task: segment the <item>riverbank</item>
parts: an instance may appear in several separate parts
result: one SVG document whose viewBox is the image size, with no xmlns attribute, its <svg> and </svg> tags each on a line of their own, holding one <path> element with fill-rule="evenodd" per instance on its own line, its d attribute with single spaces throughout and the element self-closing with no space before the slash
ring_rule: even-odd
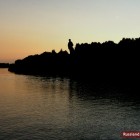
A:
<svg viewBox="0 0 140 140">
<path fill-rule="evenodd" d="M 67 51 L 63 51 L 61 50 L 58 54 L 54 51 L 50 52 L 45 52 L 41 54 L 33 55 L 27 57 L 21 60 L 16 60 L 15 63 L 10 65 L 9 70 L 9 71 L 22 74 L 40 75 L 59 76 L 68 76 L 73 78 L 77 78 L 82 80 L 86 80 L 93 83 L 112 83 L 115 85 L 120 85 L 126 87 L 138 87 L 139 73 L 140 69 L 139 67 L 140 59 L 139 54 L 140 38 L 136 38 L 138 39 L 123 39 L 117 44 L 111 41 L 109 41 L 102 43 L 94 42 L 90 44 L 84 43 L 86 44 L 76 44 L 76 47 L 72 50 L 74 50 L 72 54 L 71 52 L 70 55 Z"/>
<path fill-rule="evenodd" d="M 0 63 L 0 68 L 9 68 L 9 63 Z"/>
</svg>

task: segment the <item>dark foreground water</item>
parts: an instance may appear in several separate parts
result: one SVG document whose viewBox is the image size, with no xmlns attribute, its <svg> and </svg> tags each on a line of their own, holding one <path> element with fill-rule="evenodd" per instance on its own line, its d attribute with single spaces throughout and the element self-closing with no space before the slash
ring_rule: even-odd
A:
<svg viewBox="0 0 140 140">
<path fill-rule="evenodd" d="M 7 69 L 0 69 L 0 140 L 97 140 L 117 140 L 122 139 L 120 135 L 122 131 L 140 131 L 140 107 L 139 98 L 127 94 L 119 91 L 114 88 L 106 88 L 106 87 L 98 89 L 98 88 L 85 83 L 79 82 L 74 81 L 67 78 L 50 78 L 35 76 L 16 75 L 7 71 Z"/>
</svg>

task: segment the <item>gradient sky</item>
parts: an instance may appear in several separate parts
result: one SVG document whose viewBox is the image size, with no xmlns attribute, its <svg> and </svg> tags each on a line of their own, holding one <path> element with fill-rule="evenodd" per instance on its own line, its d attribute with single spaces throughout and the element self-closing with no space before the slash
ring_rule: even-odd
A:
<svg viewBox="0 0 140 140">
<path fill-rule="evenodd" d="M 117 43 L 124 37 L 135 38 L 140 37 L 140 0 L 0 0 L 0 62 L 13 62 L 17 59 L 21 59 L 31 54 L 39 54 L 45 51 L 50 51 L 54 49 L 58 52 L 62 48 L 63 50 L 67 50 L 67 43 L 69 38 L 71 38 L 74 44 L 79 43 L 89 43 L 97 41 L 102 42 L 109 40 L 111 40 Z"/>
</svg>

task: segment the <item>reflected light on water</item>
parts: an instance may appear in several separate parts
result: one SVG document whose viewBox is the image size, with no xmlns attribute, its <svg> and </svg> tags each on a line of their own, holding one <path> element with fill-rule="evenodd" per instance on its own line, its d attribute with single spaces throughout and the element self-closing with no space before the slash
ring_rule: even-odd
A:
<svg viewBox="0 0 140 140">
<path fill-rule="evenodd" d="M 12 140 L 16 139 L 16 140 L 39 139 L 43 140 L 48 139 L 54 140 L 59 139 L 71 139 L 69 140 L 77 139 L 81 139 L 85 140 L 92 139 L 112 139 L 114 140 L 121 139 L 120 135 L 122 131 L 133 131 L 139 130 L 139 126 L 140 120 L 139 121 L 140 113 L 139 102 L 135 98 L 131 99 L 125 94 L 113 89 L 98 88 L 90 85 L 90 84 L 79 81 L 73 80 L 68 78 L 31 76 L 25 75 L 16 75 L 7 71 L 7 69 L 0 69 L 0 125 L 0 139 L 5 140 L 9 139 Z"/>
</svg>

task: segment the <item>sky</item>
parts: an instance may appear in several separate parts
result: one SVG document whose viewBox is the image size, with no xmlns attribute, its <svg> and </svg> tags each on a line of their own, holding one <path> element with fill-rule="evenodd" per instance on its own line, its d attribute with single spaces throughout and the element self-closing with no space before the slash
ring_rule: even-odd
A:
<svg viewBox="0 0 140 140">
<path fill-rule="evenodd" d="M 111 40 L 117 43 L 123 38 L 135 38 L 140 37 L 140 0 L 0 0 L 0 62 L 7 62 L 12 63 L 18 59 L 22 59 L 29 55 L 40 54 L 46 51 L 52 51 L 54 48 L 58 53 L 60 49 L 67 50 L 68 39 L 72 40 L 74 44 L 79 43 L 103 42 L 106 41 Z"/>
</svg>

